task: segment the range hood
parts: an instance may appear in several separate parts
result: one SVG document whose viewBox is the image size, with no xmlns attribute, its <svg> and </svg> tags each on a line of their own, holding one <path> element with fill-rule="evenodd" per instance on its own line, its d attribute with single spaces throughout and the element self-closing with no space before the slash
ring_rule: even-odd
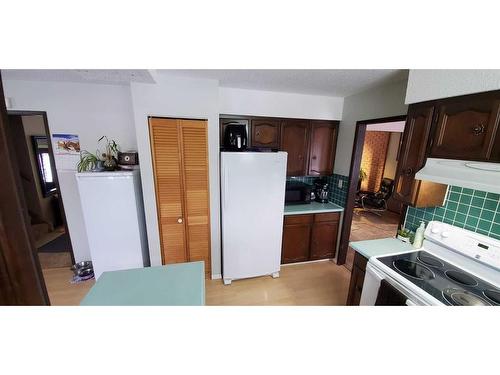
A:
<svg viewBox="0 0 500 375">
<path fill-rule="evenodd" d="M 428 158 L 424 167 L 416 173 L 415 178 L 421 180 L 425 180 L 442 184 L 451 185 L 500 194 L 500 163 L 480 162 L 471 161 Z"/>
</svg>

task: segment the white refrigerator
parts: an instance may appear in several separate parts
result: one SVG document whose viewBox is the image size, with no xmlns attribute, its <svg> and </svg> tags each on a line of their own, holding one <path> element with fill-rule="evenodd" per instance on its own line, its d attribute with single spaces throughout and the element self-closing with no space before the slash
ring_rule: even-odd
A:
<svg viewBox="0 0 500 375">
<path fill-rule="evenodd" d="M 222 217 L 222 248 L 223 280 L 225 285 L 230 284 L 232 280 L 267 275 L 278 277 L 280 268 L 285 192 L 287 152 L 221 152 L 221 195 Z"/>
<path fill-rule="evenodd" d="M 86 231 L 96 280 L 101 276 L 102 272 L 145 267 L 149 265 L 149 255 L 147 242 L 140 175 L 139 170 L 132 171 L 96 172 L 76 173 L 76 175 Z"/>
</svg>

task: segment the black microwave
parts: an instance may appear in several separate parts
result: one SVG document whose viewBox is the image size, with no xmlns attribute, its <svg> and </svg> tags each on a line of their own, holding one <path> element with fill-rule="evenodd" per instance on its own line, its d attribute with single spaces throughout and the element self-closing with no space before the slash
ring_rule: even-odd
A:
<svg viewBox="0 0 500 375">
<path fill-rule="evenodd" d="M 285 204 L 307 204 L 311 203 L 311 193 L 313 186 L 299 181 L 286 181 L 285 200 Z"/>
</svg>

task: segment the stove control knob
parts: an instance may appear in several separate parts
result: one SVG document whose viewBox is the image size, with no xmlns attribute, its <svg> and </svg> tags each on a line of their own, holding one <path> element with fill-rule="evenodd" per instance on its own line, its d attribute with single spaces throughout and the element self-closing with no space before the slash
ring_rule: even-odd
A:
<svg viewBox="0 0 500 375">
<path fill-rule="evenodd" d="M 450 233 L 446 231 L 444 231 L 441 233 L 441 237 L 444 238 L 448 238 L 450 235 Z"/>
</svg>

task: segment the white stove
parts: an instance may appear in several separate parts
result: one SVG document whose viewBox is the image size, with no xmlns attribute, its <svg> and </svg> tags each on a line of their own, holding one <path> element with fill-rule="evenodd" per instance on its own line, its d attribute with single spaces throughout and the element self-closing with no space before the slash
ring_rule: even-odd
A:
<svg viewBox="0 0 500 375">
<path fill-rule="evenodd" d="M 388 291 L 381 288 L 389 289 L 399 303 L 393 304 L 420 305 L 471 305 L 500 306 L 500 241 L 489 237 L 437 221 L 431 221 L 425 230 L 425 239 L 422 248 L 407 252 L 402 252 L 370 258 L 367 266 L 360 305 L 380 305 L 381 295 L 388 296 Z"/>
</svg>

